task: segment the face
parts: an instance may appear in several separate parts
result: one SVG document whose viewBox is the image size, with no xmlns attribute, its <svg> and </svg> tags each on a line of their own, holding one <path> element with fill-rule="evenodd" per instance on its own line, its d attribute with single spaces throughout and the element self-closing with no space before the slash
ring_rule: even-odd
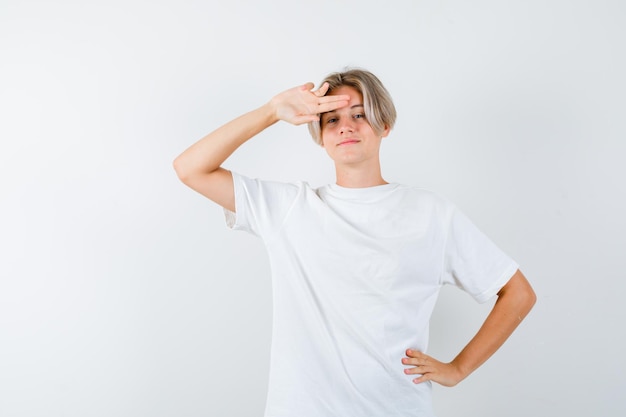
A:
<svg viewBox="0 0 626 417">
<path fill-rule="evenodd" d="M 339 109 L 321 115 L 321 125 L 322 145 L 335 164 L 342 164 L 351 165 L 372 162 L 378 163 L 380 145 L 382 138 L 388 135 L 390 129 L 385 129 L 382 135 L 376 134 L 365 117 L 362 94 L 352 87 L 342 86 L 332 91 L 329 95 L 346 95 L 350 97 L 348 105 Z"/>
</svg>

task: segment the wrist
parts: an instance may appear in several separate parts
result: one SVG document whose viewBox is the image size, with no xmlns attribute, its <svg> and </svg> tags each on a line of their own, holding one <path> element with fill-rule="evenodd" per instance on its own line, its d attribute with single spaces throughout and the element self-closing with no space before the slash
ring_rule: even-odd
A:
<svg viewBox="0 0 626 417">
<path fill-rule="evenodd" d="M 268 125 L 272 125 L 282 119 L 280 119 L 278 108 L 279 109 L 278 103 L 276 101 L 276 97 L 274 97 L 266 103 L 259 109 L 262 113 L 268 124 Z"/>
<path fill-rule="evenodd" d="M 456 381 L 457 384 L 466 378 L 473 371 L 467 367 L 463 365 L 462 361 L 458 360 L 458 358 L 456 358 L 448 364 L 453 368 L 453 377 Z"/>
</svg>

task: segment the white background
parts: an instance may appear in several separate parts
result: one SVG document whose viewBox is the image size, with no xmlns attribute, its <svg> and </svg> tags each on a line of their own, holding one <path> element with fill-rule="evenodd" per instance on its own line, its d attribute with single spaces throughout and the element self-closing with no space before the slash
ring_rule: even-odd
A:
<svg viewBox="0 0 626 417">
<path fill-rule="evenodd" d="M 249 235 L 228 231 L 219 208 L 180 184 L 170 163 L 185 148 L 222 123 L 267 101 L 273 94 L 306 81 L 318 82 L 329 72 L 348 66 L 363 66 L 378 75 L 394 97 L 399 114 L 397 127 L 383 143 L 383 175 L 387 180 L 425 187 L 452 199 L 493 240 L 519 262 L 538 294 L 538 303 L 522 326 L 491 360 L 456 388 L 434 388 L 438 416 L 626 416 L 624 271 L 626 192 L 624 187 L 626 146 L 626 4 L 620 0 L 438 1 L 392 0 L 252 1 L 0 1 L 0 416 L 261 416 L 265 399 L 271 331 L 270 271 L 262 243 Z M 303 128 L 278 124 L 243 146 L 225 165 L 249 176 L 288 181 L 304 179 L 316 187 L 333 180 L 332 164 Z M 477 305 L 463 292 L 445 287 L 433 317 L 430 354 L 449 361 L 476 331 L 491 305 Z"/>
</svg>

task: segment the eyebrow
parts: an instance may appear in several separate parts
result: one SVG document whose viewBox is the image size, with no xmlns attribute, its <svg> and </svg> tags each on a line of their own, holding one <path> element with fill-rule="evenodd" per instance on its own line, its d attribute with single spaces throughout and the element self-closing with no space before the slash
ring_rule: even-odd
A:
<svg viewBox="0 0 626 417">
<path fill-rule="evenodd" d="M 359 108 L 359 107 L 363 108 L 365 106 L 362 104 L 356 104 L 352 106 L 351 105 L 350 109 Z M 331 114 L 336 112 L 337 110 L 338 109 L 323 113 L 322 112 L 323 116 L 325 114 Z"/>
</svg>

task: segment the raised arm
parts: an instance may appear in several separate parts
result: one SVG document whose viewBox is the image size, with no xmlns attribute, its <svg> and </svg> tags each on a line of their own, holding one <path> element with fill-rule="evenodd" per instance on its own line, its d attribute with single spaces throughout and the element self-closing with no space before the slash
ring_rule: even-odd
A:
<svg viewBox="0 0 626 417">
<path fill-rule="evenodd" d="M 319 114 L 345 106 L 348 102 L 348 96 L 325 96 L 329 86 L 325 84 L 316 91 L 312 91 L 313 83 L 308 83 L 280 93 L 271 99 L 268 103 L 233 120 L 207 135 L 186 150 L 174 160 L 174 168 L 181 181 L 191 188 L 215 202 L 228 210 L 235 211 L 235 204 L 232 174 L 220 165 L 242 144 L 268 127 L 281 120 L 297 125 L 318 120 Z"/>
<path fill-rule="evenodd" d="M 440 362 L 432 357 L 421 352 L 410 350 L 406 351 L 407 357 L 402 359 L 402 364 L 414 366 L 405 370 L 406 374 L 420 374 L 413 382 L 418 383 L 431 380 L 445 386 L 454 386 L 464 379 L 486 361 L 491 355 L 497 351 L 530 311 L 536 300 L 536 296 L 532 288 L 522 273 L 518 270 L 503 288 L 499 291 L 497 300 L 492 310 L 475 336 L 456 357 L 449 363 Z"/>
</svg>

